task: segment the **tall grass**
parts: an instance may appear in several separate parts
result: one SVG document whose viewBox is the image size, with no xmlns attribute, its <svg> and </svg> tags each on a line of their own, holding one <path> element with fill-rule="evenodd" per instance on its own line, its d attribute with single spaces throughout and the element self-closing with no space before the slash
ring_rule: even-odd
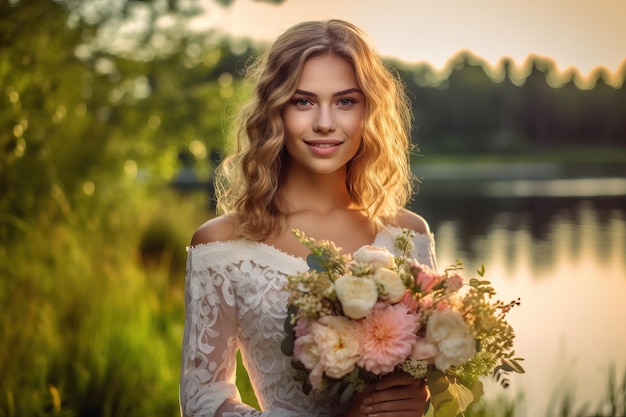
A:
<svg viewBox="0 0 626 417">
<path fill-rule="evenodd" d="M 0 416 L 178 416 L 178 384 L 180 361 L 180 348 L 184 318 L 182 288 L 184 269 L 185 246 L 198 219 L 196 204 L 172 200 L 143 204 L 142 216 L 129 218 L 117 228 L 89 226 L 79 221 L 48 228 L 31 228 L 28 234 L 14 244 L 3 243 L 0 288 Z M 156 231 L 162 241 L 150 244 L 145 239 Z"/>
</svg>

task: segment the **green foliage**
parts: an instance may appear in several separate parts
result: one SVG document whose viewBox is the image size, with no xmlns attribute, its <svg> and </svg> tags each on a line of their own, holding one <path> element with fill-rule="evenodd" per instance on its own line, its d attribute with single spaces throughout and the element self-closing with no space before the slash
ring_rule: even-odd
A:
<svg viewBox="0 0 626 417">
<path fill-rule="evenodd" d="M 199 179 L 207 182 L 213 169 L 209 160 L 223 148 L 223 131 L 228 131 L 230 118 L 227 101 L 235 100 L 238 80 L 220 63 L 237 61 L 226 45 L 204 43 L 192 38 L 185 41 L 180 50 L 151 62 L 135 61 L 114 56 L 98 50 L 90 42 L 94 29 L 83 24 L 67 26 L 68 12 L 60 3 L 50 0 L 35 2 L 18 1 L 11 5 L 3 4 L 0 19 L 0 33 L 4 41 L 0 47 L 0 83 L 3 87 L 0 109 L 0 186 L 3 192 L 0 202 L 0 238 L 18 238 L 23 231 L 43 223 L 50 225 L 68 221 L 75 222 L 85 207 L 103 212 L 93 213 L 94 221 L 102 221 L 101 213 L 112 213 L 108 206 L 121 197 L 115 194 L 116 184 L 127 182 L 158 189 L 173 180 L 183 164 L 194 168 Z"/>
<path fill-rule="evenodd" d="M 184 320 L 183 293 L 183 268 L 178 264 L 185 254 L 182 236 L 190 236 L 195 226 L 208 214 L 198 209 L 205 198 L 191 197 L 184 199 L 164 192 L 158 199 L 129 195 L 125 203 L 133 206 L 123 218 L 119 228 L 88 228 L 85 224 L 63 225 L 48 229 L 36 229 L 14 245 L 4 247 L 0 271 L 4 279 L 0 281 L 0 304 L 3 308 L 0 320 L 0 416 L 58 415 L 87 416 L 178 415 L 178 387 L 180 364 L 180 350 Z M 171 232 L 158 234 L 165 248 L 176 248 L 171 251 L 152 252 L 154 262 L 143 263 L 139 243 L 153 235 L 154 228 Z"/>
</svg>

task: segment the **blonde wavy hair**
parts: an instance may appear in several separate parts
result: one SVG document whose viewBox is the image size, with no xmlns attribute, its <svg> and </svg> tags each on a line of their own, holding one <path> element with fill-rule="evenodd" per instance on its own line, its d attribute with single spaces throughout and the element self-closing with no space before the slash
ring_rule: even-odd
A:
<svg viewBox="0 0 626 417">
<path fill-rule="evenodd" d="M 304 64 L 310 57 L 322 54 L 331 54 L 344 58 L 353 65 L 359 86 L 365 97 L 366 104 L 362 144 L 356 155 L 348 164 L 346 182 L 352 201 L 367 213 L 376 232 L 386 223 L 392 223 L 399 210 L 407 204 L 412 192 L 412 175 L 409 167 L 411 116 L 409 101 L 396 73 L 389 70 L 367 41 L 363 32 L 352 24 L 339 20 L 305 22 L 295 25 L 282 34 L 262 57 L 250 66 L 246 77 L 253 87 L 251 100 L 242 109 L 236 134 L 237 146 L 235 152 L 225 159 L 218 170 L 216 180 L 217 207 L 221 213 L 235 213 L 239 224 L 238 236 L 260 241 L 285 229 L 287 217 L 285 204 L 279 192 L 288 158 L 284 146 L 285 134 L 281 111 L 297 88 Z"/>
</svg>

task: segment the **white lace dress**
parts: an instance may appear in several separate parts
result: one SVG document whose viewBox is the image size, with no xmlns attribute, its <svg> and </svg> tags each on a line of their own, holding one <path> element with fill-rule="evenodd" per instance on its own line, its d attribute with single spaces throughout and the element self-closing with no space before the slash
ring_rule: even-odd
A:
<svg viewBox="0 0 626 417">
<path fill-rule="evenodd" d="M 302 393 L 302 384 L 291 364 L 291 358 L 281 352 L 281 342 L 285 336 L 284 325 L 288 293 L 282 289 L 288 276 L 309 269 L 304 259 L 292 256 L 266 244 L 245 240 L 237 240 L 197 245 L 188 249 L 185 298 L 186 308 L 186 319 L 183 343 L 180 394 L 182 416 L 236 417 L 251 416 L 284 417 L 331 416 L 336 409 L 328 398 Z M 260 405 L 264 411 L 258 411 L 242 403 L 235 385 L 236 349 L 241 350 L 243 360 Z M 433 235 L 418 234 L 414 238 L 415 251 L 411 256 L 436 269 Z M 394 250 L 394 240 L 401 229 L 387 226 L 378 233 L 373 244 Z M 226 399 L 231 400 L 221 408 Z"/>
</svg>

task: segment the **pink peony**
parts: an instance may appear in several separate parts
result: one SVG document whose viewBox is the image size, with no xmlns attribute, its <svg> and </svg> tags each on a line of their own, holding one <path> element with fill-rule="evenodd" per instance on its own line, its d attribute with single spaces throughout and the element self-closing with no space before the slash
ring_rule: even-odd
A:
<svg viewBox="0 0 626 417">
<path fill-rule="evenodd" d="M 448 291 L 453 292 L 457 291 L 461 289 L 463 285 L 463 278 L 459 275 L 460 274 L 454 273 L 447 278 L 446 282 L 446 286 L 448 290 Z"/>
<path fill-rule="evenodd" d="M 405 360 L 409 355 L 416 340 L 417 315 L 402 303 L 391 305 L 378 302 L 367 317 L 362 320 L 359 335 L 361 350 L 361 357 L 357 363 L 361 367 L 368 371 L 378 375 L 388 373 L 394 370 L 395 366 Z"/>
<path fill-rule="evenodd" d="M 420 265 L 419 270 L 415 278 L 415 282 L 419 287 L 420 292 L 428 292 L 439 282 L 441 278 L 439 274 L 438 274 L 427 266 L 423 265 Z"/>
<path fill-rule="evenodd" d="M 406 292 L 401 301 L 404 305 L 406 305 L 409 310 L 416 311 L 419 309 L 420 305 L 419 301 L 409 292 Z"/>
<path fill-rule="evenodd" d="M 355 333 L 357 324 L 345 317 L 337 316 L 325 316 L 316 321 L 311 323 L 308 332 L 302 336 L 297 338 L 294 345 L 294 358 L 302 363 L 310 372 L 309 379 L 313 387 L 317 389 L 321 387 L 324 373 L 332 378 L 340 378 L 352 371 L 358 358 L 359 350 L 359 341 Z"/>
</svg>

